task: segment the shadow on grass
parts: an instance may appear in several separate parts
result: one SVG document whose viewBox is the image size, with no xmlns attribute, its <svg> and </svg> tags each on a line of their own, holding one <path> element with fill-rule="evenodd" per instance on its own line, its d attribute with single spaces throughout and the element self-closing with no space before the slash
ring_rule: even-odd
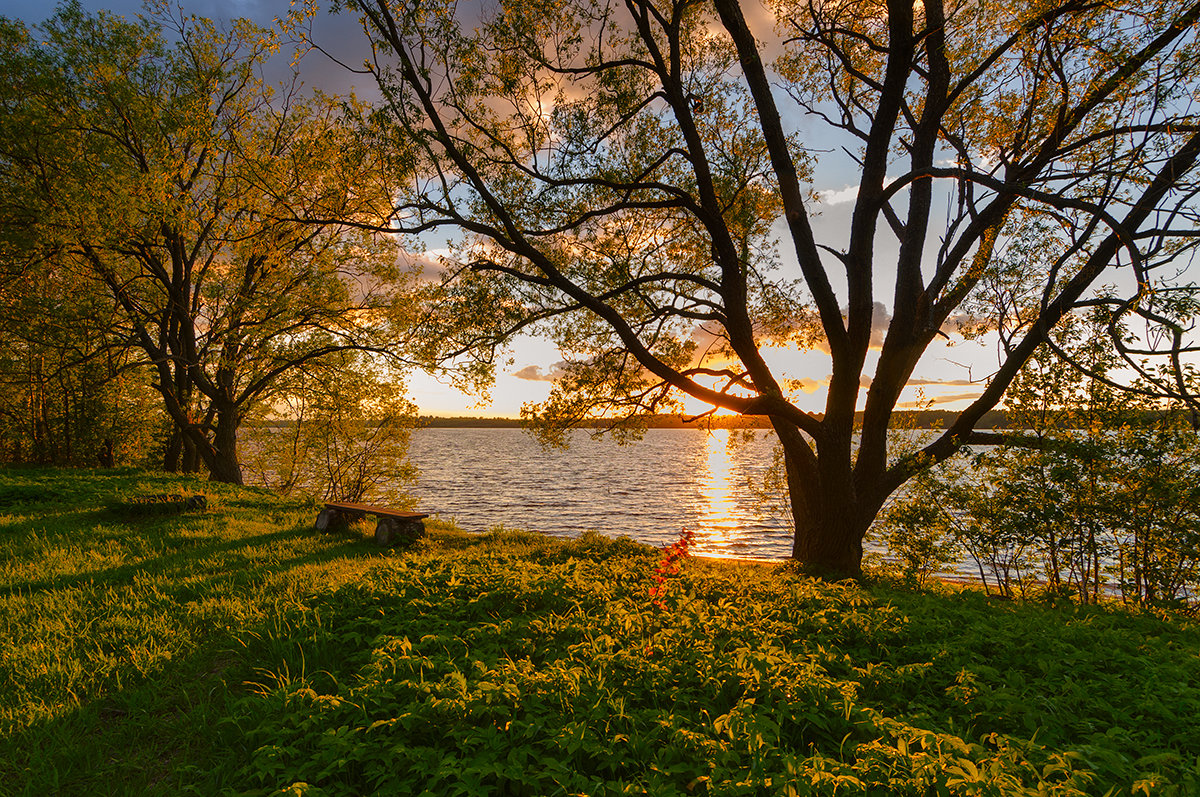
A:
<svg viewBox="0 0 1200 797">
<path fill-rule="evenodd" d="M 0 591 L 0 597 L 62 591 L 82 586 L 131 587 L 129 602 L 146 599 L 144 575 L 154 576 L 149 588 L 165 613 L 156 620 L 192 636 L 190 653 L 167 657 L 144 671 L 127 662 L 89 689 L 42 697 L 40 711 L 55 715 L 10 723 L 0 738 L 0 794 L 190 794 L 190 783 L 240 791 L 236 783 L 222 782 L 218 772 L 232 773 L 248 751 L 229 719 L 230 706 L 266 673 L 285 671 L 300 637 L 315 669 L 323 658 L 346 665 L 354 653 L 313 643 L 309 607 L 320 605 L 319 622 L 333 629 L 357 620 L 362 610 L 349 601 L 324 602 L 321 589 L 290 589 L 291 582 L 307 580 L 319 585 L 324 575 L 341 584 L 354 580 L 354 573 L 338 569 L 395 555 L 354 531 L 323 535 L 300 526 L 211 543 L 125 565 L 25 583 Z M 187 625 L 192 604 L 231 602 L 250 622 L 203 628 Z M 93 640 L 89 645 L 115 648 L 114 654 L 134 659 L 139 654 L 131 640 Z M 280 549 L 281 558 L 257 555 L 263 547 Z M 298 570 L 327 567 L 299 578 Z"/>
<path fill-rule="evenodd" d="M 296 540 L 298 536 L 318 537 L 318 533 L 310 527 L 298 526 L 232 540 L 187 546 L 171 553 L 105 569 L 65 574 L 54 578 L 31 581 L 0 587 L 0 596 L 21 595 L 101 583 L 119 585 L 132 583 L 137 576 L 146 574 L 163 575 L 179 572 L 193 574 L 198 571 L 191 567 L 196 561 Z M 323 535 L 331 546 L 302 557 L 286 560 L 263 560 L 259 569 L 275 571 L 282 567 L 321 563 L 353 555 L 362 556 L 381 553 L 381 549 L 364 539 L 356 539 L 347 535 Z M 246 556 L 245 561 L 252 562 L 254 558 Z"/>
</svg>

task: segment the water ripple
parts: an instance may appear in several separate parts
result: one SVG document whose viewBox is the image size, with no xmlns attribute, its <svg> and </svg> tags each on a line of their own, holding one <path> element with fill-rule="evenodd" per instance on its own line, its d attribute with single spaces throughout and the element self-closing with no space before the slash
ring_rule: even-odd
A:
<svg viewBox="0 0 1200 797">
<path fill-rule="evenodd" d="M 760 503 L 749 489 L 749 479 L 759 478 L 771 461 L 772 436 L 764 433 L 748 444 L 730 447 L 728 430 L 649 430 L 642 441 L 626 446 L 576 433 L 568 450 L 545 452 L 532 438 L 516 429 L 435 428 L 414 433 L 409 454 L 421 473 L 414 491 L 423 510 L 454 521 L 467 530 L 485 530 L 499 525 L 571 537 L 591 528 L 612 536 L 623 535 L 658 546 L 676 540 L 682 527 L 694 530 L 697 536 L 696 552 L 703 554 L 778 559 L 790 554 L 791 532 L 782 518 L 760 517 Z"/>
</svg>

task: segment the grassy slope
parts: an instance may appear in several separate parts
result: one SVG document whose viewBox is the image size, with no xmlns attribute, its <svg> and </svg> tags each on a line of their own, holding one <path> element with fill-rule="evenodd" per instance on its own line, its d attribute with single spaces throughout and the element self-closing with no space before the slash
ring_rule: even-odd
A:
<svg viewBox="0 0 1200 797">
<path fill-rule="evenodd" d="M 475 537 L 439 527 L 430 543 L 408 552 L 378 550 L 365 533 L 320 536 L 308 530 L 316 510 L 260 492 L 137 472 L 8 471 L 0 480 L 0 794 L 285 793 L 332 794 L 833 794 L 1200 793 L 1200 631 L 1190 622 L 1110 611 L 990 602 L 978 594 L 937 595 L 811 582 L 780 568 L 693 561 L 671 583 L 665 612 L 645 600 L 657 554 L 640 546 L 588 536 L 574 544 L 506 532 Z M 209 512 L 134 518 L 107 508 L 122 497 L 149 493 L 207 493 Z"/>
</svg>

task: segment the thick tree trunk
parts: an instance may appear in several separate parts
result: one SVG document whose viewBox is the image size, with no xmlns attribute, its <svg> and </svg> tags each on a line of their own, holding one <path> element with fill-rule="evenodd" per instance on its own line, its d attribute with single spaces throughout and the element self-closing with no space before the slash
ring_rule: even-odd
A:
<svg viewBox="0 0 1200 797">
<path fill-rule="evenodd" d="M 795 529 L 792 556 L 810 574 L 829 579 L 862 578 L 863 541 L 878 509 L 863 502 L 854 489 L 848 466 L 840 473 L 830 468 L 821 471 L 800 466 L 801 456 L 795 449 L 796 441 L 789 441 L 786 433 L 779 436 L 784 447 L 789 494 Z"/>
<path fill-rule="evenodd" d="M 241 469 L 235 455 L 231 457 L 227 454 L 218 451 L 218 455 L 210 465 L 210 478 L 214 481 L 239 485 L 243 484 Z"/>
<path fill-rule="evenodd" d="M 851 513 L 832 512 L 823 517 L 810 514 L 795 518 L 796 532 L 793 545 L 792 557 L 814 575 L 835 579 L 845 577 L 862 578 L 863 540 L 866 530 L 847 520 Z"/>
<path fill-rule="evenodd" d="M 243 485 L 243 479 L 238 455 L 237 432 L 240 420 L 236 408 L 230 408 L 218 411 L 216 428 L 212 445 L 206 460 L 212 480 L 232 484 Z"/>
</svg>

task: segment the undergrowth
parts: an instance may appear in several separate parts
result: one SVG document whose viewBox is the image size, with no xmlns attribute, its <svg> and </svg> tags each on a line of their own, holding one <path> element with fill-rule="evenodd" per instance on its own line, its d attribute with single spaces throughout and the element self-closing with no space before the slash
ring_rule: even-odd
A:
<svg viewBox="0 0 1200 797">
<path fill-rule="evenodd" d="M 1186 794 L 1200 792 L 1200 634 L 1189 620 L 1109 609 L 990 601 L 975 591 L 933 593 L 812 581 L 784 567 L 687 560 L 678 574 L 655 581 L 659 551 L 591 533 L 571 542 L 508 531 L 472 536 L 433 523 L 431 540 L 408 551 L 376 549 L 363 528 L 337 536 L 312 533 L 313 508 L 263 493 L 133 472 L 104 473 L 0 472 L 0 629 L 7 638 L 0 660 L 0 793 L 328 795 L 877 794 Z M 206 493 L 208 511 L 130 522 L 103 510 L 116 493 Z"/>
</svg>

